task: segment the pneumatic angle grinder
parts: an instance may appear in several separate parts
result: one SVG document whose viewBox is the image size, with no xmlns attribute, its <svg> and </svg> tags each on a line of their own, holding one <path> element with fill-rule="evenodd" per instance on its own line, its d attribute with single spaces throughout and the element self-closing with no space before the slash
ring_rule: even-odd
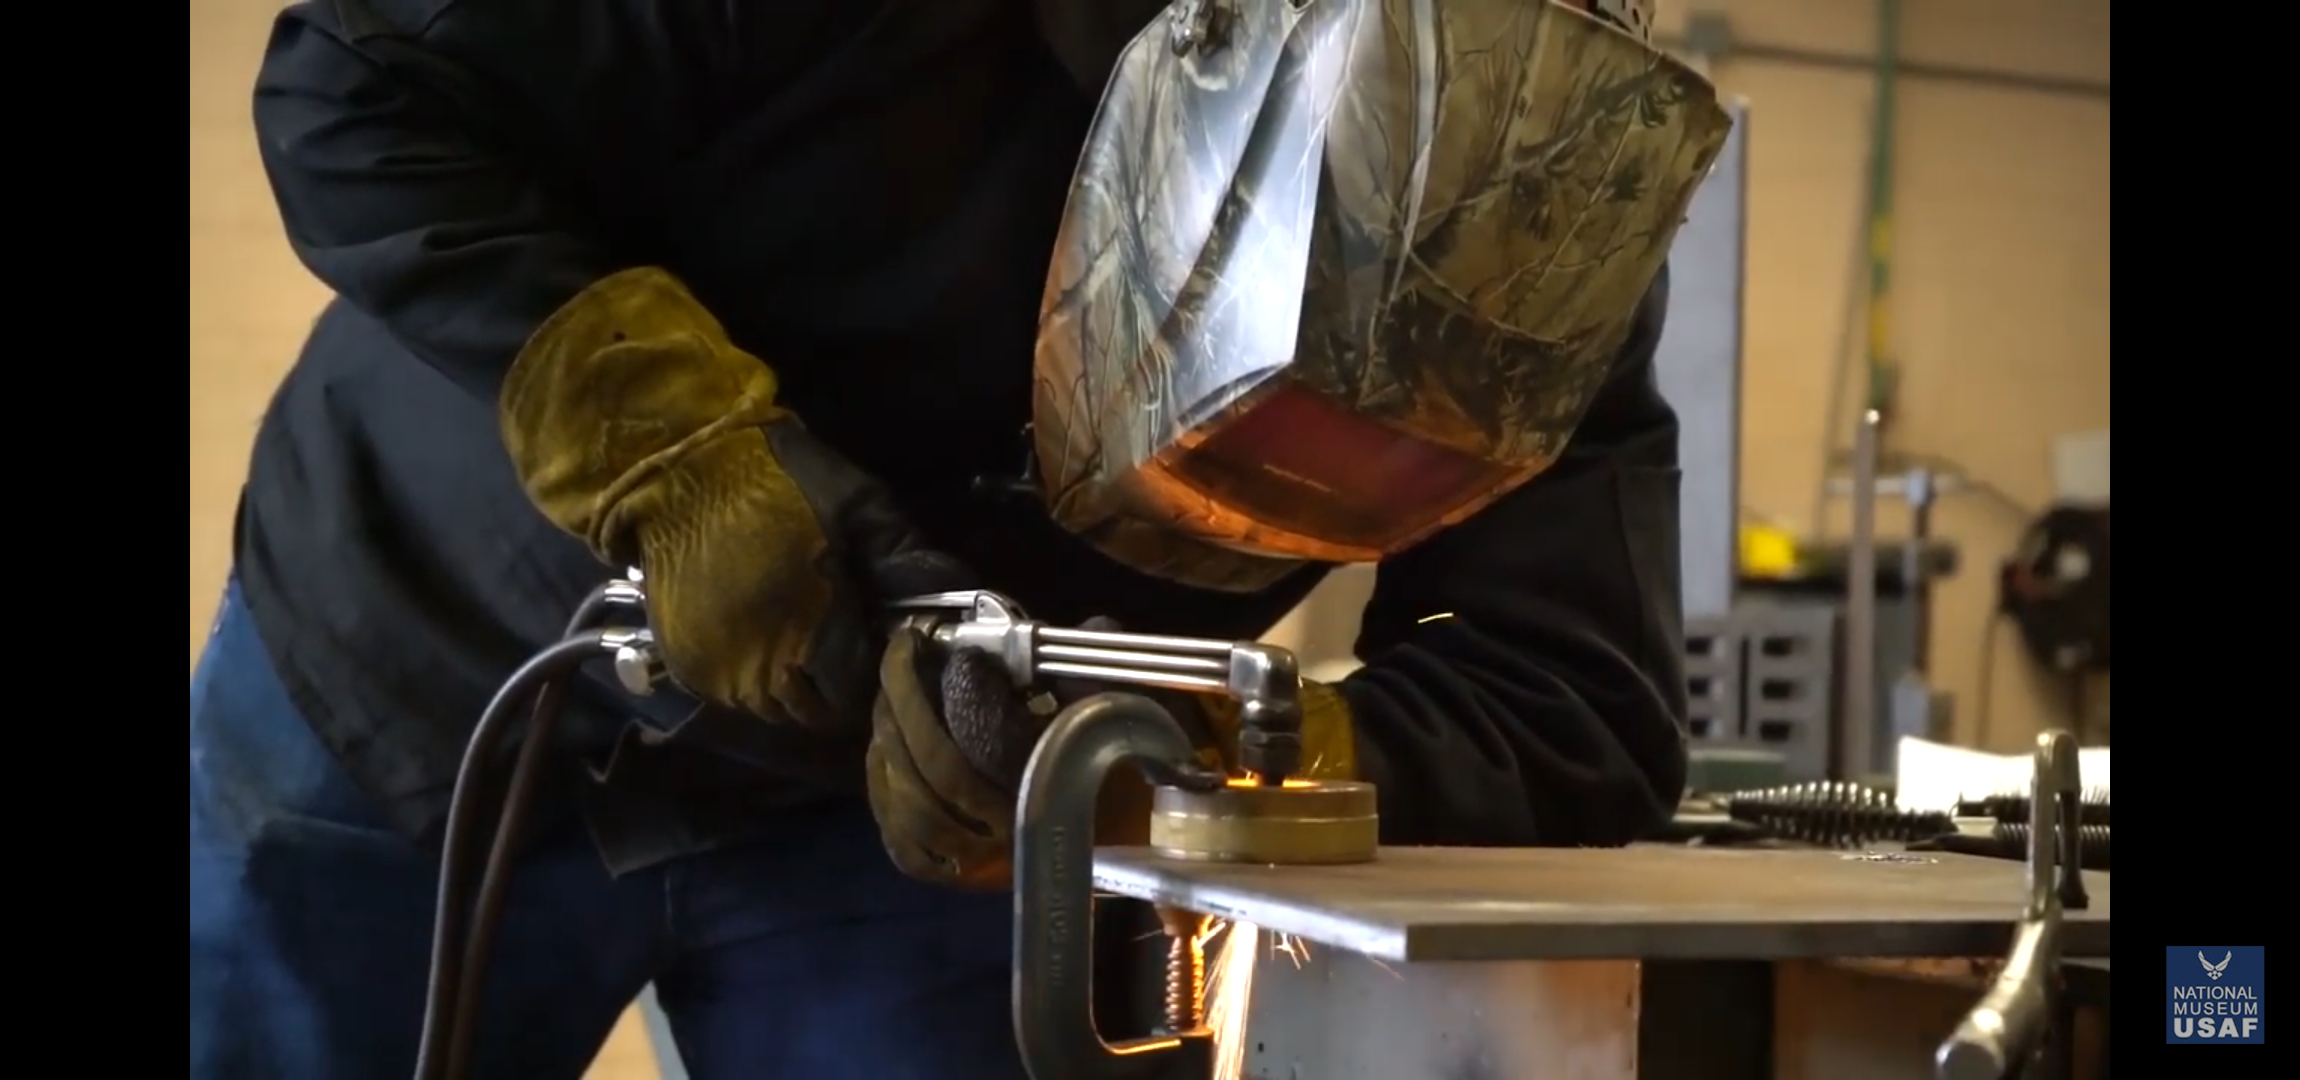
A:
<svg viewBox="0 0 2300 1080">
<path fill-rule="evenodd" d="M 993 592 L 972 591 L 913 596 L 890 605 L 896 620 L 946 649 L 978 649 L 997 657 L 1017 688 L 1028 694 L 1055 679 L 1226 696 L 1240 706 L 1239 777 L 1205 767 L 1178 719 L 1151 698 L 1121 691 L 1100 692 L 1061 709 L 1039 734 L 1023 778 L 1015 828 L 1014 1018 L 1021 1058 L 1034 1080 L 1208 1080 L 1214 1065 L 1212 1033 L 1205 1028 L 1199 915 L 1170 909 L 1159 914 L 1173 941 L 1169 954 L 1167 1013 L 1160 1034 L 1111 1043 L 1096 1029 L 1090 995 L 1095 818 L 1103 782 L 1128 765 L 1153 786 L 1150 845 L 1168 858 L 1272 864 L 1332 864 L 1369 861 L 1375 854 L 1378 824 L 1374 791 L 1367 783 L 1296 780 L 1302 755 L 1299 669 L 1290 651 L 1266 644 L 1060 627 L 1030 620 L 1014 602 Z M 474 1050 L 477 1007 L 505 890 L 569 678 L 588 662 L 608 660 L 623 691 L 644 697 L 665 677 L 657 646 L 643 625 L 644 577 L 635 569 L 593 591 L 568 626 L 566 638 L 524 664 L 496 695 L 476 726 L 457 785 L 445 837 L 432 963 L 415 1080 L 462 1080 Z M 488 771 L 522 707 L 533 703 L 493 837 L 482 834 L 477 816 L 491 795 Z"/>
</svg>

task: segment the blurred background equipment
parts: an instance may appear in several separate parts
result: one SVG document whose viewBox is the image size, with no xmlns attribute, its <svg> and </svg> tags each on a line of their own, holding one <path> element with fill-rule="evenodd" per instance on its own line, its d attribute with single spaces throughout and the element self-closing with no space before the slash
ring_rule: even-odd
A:
<svg viewBox="0 0 2300 1080">
<path fill-rule="evenodd" d="M 2085 743 L 2105 746 L 2109 737 L 2105 715 L 2093 703 L 2093 687 L 2110 673 L 2110 508 L 2103 506 L 2057 505 L 2029 525 L 2015 551 L 1999 568 L 1997 614 L 1985 635 L 1981 686 L 1986 690 L 1993 682 L 1996 628 L 2005 619 L 2016 628 L 2025 658 L 2064 685 L 2067 721 Z M 1992 719 L 1984 708 L 1976 720 L 1976 730 L 1986 734 Z"/>
<path fill-rule="evenodd" d="M 1687 612 L 1722 612 L 1732 608 L 1740 546 L 1743 346 L 1748 236 L 1748 168 L 1753 125 L 1748 102 L 1727 101 L 1736 123 L 1719 155 L 1711 178 L 1699 189 L 1672 248 L 1670 260 L 1670 313 L 1654 361 L 1661 392 L 1678 410 L 1682 471 L 1680 536 L 1683 596 Z"/>
<path fill-rule="evenodd" d="M 2000 568 L 1999 609 L 2015 622 L 2028 655 L 2039 665 L 2061 673 L 2105 672 L 2110 669 L 2110 509 L 2057 506 L 2029 526 L 2018 549 Z"/>
</svg>

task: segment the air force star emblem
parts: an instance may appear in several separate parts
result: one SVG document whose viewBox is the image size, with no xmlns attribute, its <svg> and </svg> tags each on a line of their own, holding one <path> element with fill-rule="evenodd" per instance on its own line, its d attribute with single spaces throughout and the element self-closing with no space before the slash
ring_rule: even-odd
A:
<svg viewBox="0 0 2300 1080">
<path fill-rule="evenodd" d="M 2227 969 L 2232 960 L 2232 952 L 2225 955 L 2221 961 L 2216 964 L 2209 960 L 2200 949 L 2198 958 L 2208 978 L 2216 981 L 2224 977 Z"/>
</svg>

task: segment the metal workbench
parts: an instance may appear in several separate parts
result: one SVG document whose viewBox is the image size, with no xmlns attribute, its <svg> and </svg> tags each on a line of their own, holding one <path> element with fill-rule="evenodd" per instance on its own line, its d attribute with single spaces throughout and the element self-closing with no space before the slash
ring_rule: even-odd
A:
<svg viewBox="0 0 2300 1080">
<path fill-rule="evenodd" d="M 1108 893 L 1193 910 L 1311 943 L 1260 963 L 1249 1012 L 1245 1077 L 1316 1080 L 1503 1080 L 1558 1077 L 1726 1080 L 1825 1075 L 1843 1067 L 1796 1066 L 1807 1050 L 1777 1044 L 1805 1026 L 1774 1016 L 1776 965 L 1843 958 L 2003 956 L 2023 912 L 2023 865 L 1956 856 L 1644 847 L 1622 849 L 1386 849 L 1372 865 L 1285 868 L 1178 861 L 1138 848 L 1097 852 L 1096 887 Z M 2109 950 L 2110 876 L 2090 874 L 2091 906 L 2067 915 L 2066 948 L 2071 956 L 2105 956 Z M 1864 1076 L 1920 1075 L 1866 1064 Z"/>
</svg>

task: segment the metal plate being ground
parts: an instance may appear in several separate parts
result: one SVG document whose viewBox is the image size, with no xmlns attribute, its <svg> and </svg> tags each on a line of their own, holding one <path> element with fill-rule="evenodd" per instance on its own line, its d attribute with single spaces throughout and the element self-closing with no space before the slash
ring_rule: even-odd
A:
<svg viewBox="0 0 2300 1080">
<path fill-rule="evenodd" d="M 1623 961 L 1591 961 L 1454 964 L 1390 964 L 1339 950 L 1304 950 L 1297 946 L 1280 955 L 1262 955 L 1253 977 L 1241 1076 L 1247 1080 L 1607 1080 L 1640 1076 L 1640 964 Z M 1714 1062 L 1700 1076 L 1727 1077 L 1738 1075 Z"/>
<path fill-rule="evenodd" d="M 1227 865 L 1166 859 L 1140 847 L 1097 851 L 1096 886 L 1109 893 L 1168 904 L 1388 961 L 1491 961 L 1547 959 L 1789 959 L 2000 955 L 2008 946 L 2023 906 L 2025 868 L 2019 863 L 1953 855 L 1744 850 L 1643 846 L 1622 849 L 1496 849 L 1384 848 L 1373 864 L 1326 867 Z M 2107 956 L 2109 949 L 2110 875 L 2086 874 L 2091 907 L 2068 915 L 2064 946 L 2071 956 Z"/>
</svg>

